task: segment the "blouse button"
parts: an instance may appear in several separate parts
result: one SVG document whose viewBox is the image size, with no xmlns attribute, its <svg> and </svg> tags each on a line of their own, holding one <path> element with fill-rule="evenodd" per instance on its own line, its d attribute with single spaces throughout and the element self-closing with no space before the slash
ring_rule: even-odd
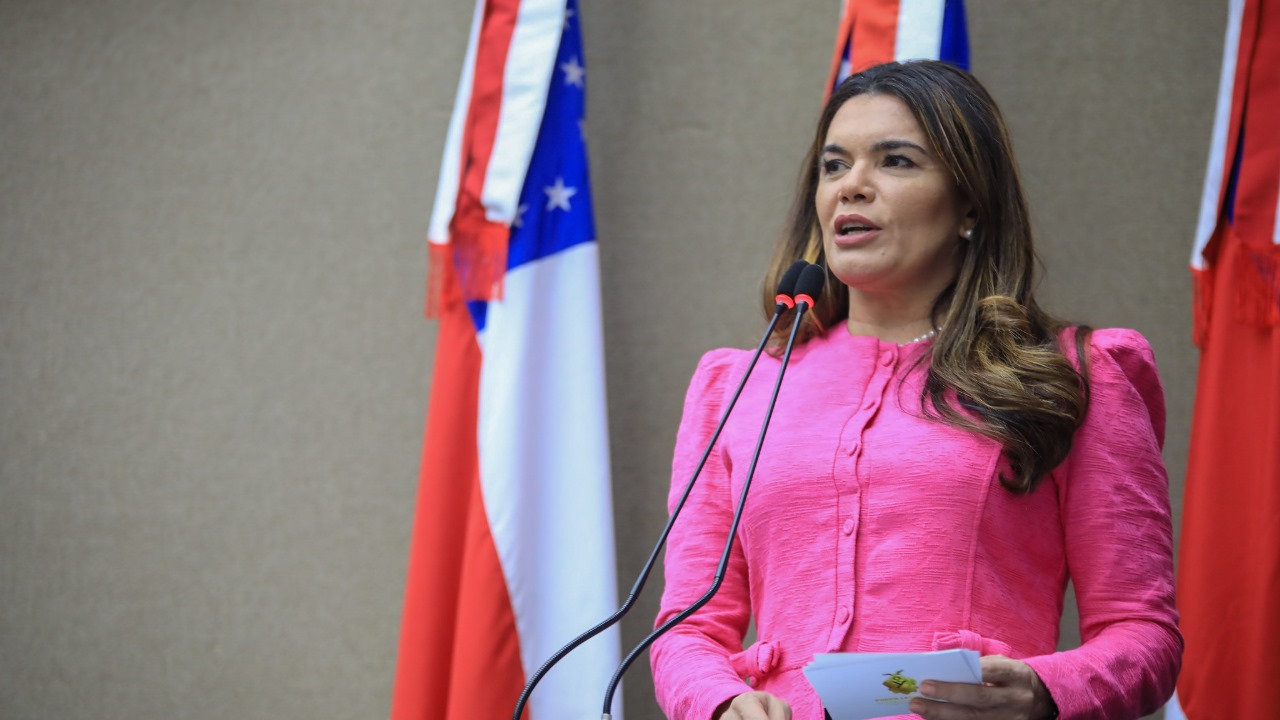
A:
<svg viewBox="0 0 1280 720">
<path fill-rule="evenodd" d="M 894 361 L 894 353 L 891 351 L 887 351 L 882 353 L 880 357 L 880 364 L 887 367 L 892 365 Z"/>
<path fill-rule="evenodd" d="M 837 619 L 840 624 L 844 624 L 849 620 L 850 616 L 850 612 L 847 607 L 841 606 L 838 610 L 837 615 Z"/>
<path fill-rule="evenodd" d="M 855 455 L 859 451 L 861 446 L 859 441 L 854 441 L 850 446 L 848 453 L 850 456 Z"/>
<path fill-rule="evenodd" d="M 877 407 L 877 401 L 874 399 L 868 401 L 864 404 L 863 409 L 868 411 L 873 410 Z"/>
<path fill-rule="evenodd" d="M 848 519 L 843 523 L 842 530 L 845 535 L 851 535 L 854 529 L 855 525 L 854 521 L 852 519 Z"/>
</svg>

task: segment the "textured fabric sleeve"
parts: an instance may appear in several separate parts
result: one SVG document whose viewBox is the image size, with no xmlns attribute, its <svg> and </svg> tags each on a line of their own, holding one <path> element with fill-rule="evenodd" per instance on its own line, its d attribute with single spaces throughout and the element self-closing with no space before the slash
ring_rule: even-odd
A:
<svg viewBox="0 0 1280 720">
<path fill-rule="evenodd" d="M 657 641 L 651 648 L 651 664 L 658 703 L 670 720 L 709 720 L 717 705 L 750 689 L 731 668 L 729 654 L 740 651 L 751 613 L 746 566 L 740 543 L 736 541 L 724 581 L 714 599 Z M 660 625 L 694 603 L 711 587 L 734 512 L 729 479 L 731 468 L 717 442 L 669 536 L 665 560 L 665 588 L 655 626 Z M 669 510 L 675 507 L 707 446 L 744 368 L 742 351 L 718 350 L 704 355 L 688 390 L 674 454 Z"/>
<path fill-rule="evenodd" d="M 1172 693 L 1181 662 L 1182 644 L 1174 602 L 1171 518 L 1167 477 L 1161 456 L 1164 428 L 1164 397 L 1150 345 L 1139 333 L 1128 330 L 1100 330 L 1093 334 L 1088 352 L 1091 388 L 1090 407 L 1067 462 L 1056 471 L 1068 566 L 1078 600 L 1082 645 L 1077 649 L 1026 659 L 1048 687 L 1064 720 L 1083 718 L 1135 718 L 1156 711 Z"/>
</svg>

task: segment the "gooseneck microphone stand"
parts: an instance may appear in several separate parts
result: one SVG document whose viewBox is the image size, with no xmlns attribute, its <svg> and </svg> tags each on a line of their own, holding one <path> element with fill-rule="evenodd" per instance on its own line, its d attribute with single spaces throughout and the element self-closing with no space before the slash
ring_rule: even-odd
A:
<svg viewBox="0 0 1280 720">
<path fill-rule="evenodd" d="M 792 298 L 802 273 L 811 264 L 799 259 L 788 268 L 778 285 L 775 310 L 744 374 L 724 412 L 680 499 L 673 510 L 653 550 L 646 561 L 625 602 L 615 613 L 575 638 L 547 659 L 530 678 L 523 690 L 514 709 L 512 720 L 519 720 L 535 688 L 550 669 L 579 646 L 620 621 L 633 607 L 643 589 L 678 515 L 685 504 L 749 377 L 783 313 L 796 304 Z"/>
<path fill-rule="evenodd" d="M 820 296 L 825 280 L 825 269 L 816 265 L 808 265 L 801 274 L 797 283 L 796 312 L 778 373 L 736 509 L 732 519 L 725 545 L 710 588 L 702 597 L 651 633 L 627 655 L 616 671 L 607 689 L 603 703 L 602 720 L 610 720 L 614 694 L 623 676 L 632 663 L 660 637 L 709 602 L 720 589 L 726 572 L 737 531 L 765 437 L 804 313 L 814 305 L 814 297 Z M 685 492 L 687 498 L 692 482 Z"/>
</svg>

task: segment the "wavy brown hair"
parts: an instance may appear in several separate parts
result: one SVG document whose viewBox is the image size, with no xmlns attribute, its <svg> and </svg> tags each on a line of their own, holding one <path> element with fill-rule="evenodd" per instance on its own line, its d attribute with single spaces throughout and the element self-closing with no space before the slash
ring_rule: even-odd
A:
<svg viewBox="0 0 1280 720">
<path fill-rule="evenodd" d="M 1012 492 L 1027 493 L 1066 458 L 1088 405 L 1088 375 L 1084 350 L 1088 328 L 1073 333 L 1079 372 L 1059 348 L 1058 337 L 1065 324 L 1042 311 L 1034 297 L 1035 256 L 1030 221 L 1007 127 L 995 102 L 973 76 L 949 64 L 932 60 L 878 65 L 853 76 L 838 86 L 825 106 L 803 166 L 785 235 L 780 239 L 766 277 L 764 303 L 767 317 L 776 307 L 772 289 L 796 258 L 826 265 L 815 201 L 821 152 L 834 115 L 847 100 L 863 94 L 892 96 L 905 103 L 925 132 L 933 152 L 951 174 L 962 197 L 971 205 L 976 224 L 972 237 L 961 244 L 958 275 L 933 303 L 932 322 L 939 332 L 931 349 L 921 402 L 925 416 L 996 439 L 1001 444 L 1011 472 L 1000 476 L 1002 484 Z M 801 327 L 797 342 L 805 342 L 848 317 L 849 290 L 828 269 L 826 290 Z M 791 323 L 779 322 L 773 343 L 785 340 L 782 329 Z"/>
</svg>

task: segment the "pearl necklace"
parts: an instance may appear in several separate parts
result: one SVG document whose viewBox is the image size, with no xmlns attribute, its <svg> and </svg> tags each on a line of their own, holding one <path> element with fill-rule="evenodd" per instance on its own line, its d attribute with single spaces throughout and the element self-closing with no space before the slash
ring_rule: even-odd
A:
<svg viewBox="0 0 1280 720">
<path fill-rule="evenodd" d="M 911 345 L 931 338 L 937 334 L 938 330 L 936 327 L 927 332 L 904 343 L 898 343 L 899 346 Z"/>
</svg>

